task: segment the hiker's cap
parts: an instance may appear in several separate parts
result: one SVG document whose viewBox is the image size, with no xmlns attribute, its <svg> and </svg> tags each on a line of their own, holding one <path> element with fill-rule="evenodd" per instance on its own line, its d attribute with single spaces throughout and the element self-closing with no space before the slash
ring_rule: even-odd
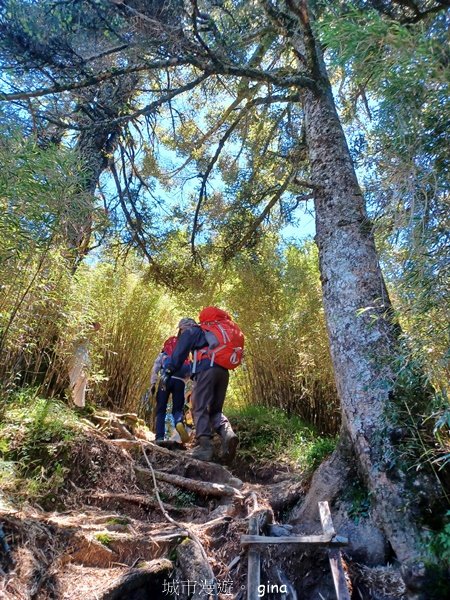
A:
<svg viewBox="0 0 450 600">
<path fill-rule="evenodd" d="M 194 319 L 190 318 L 183 318 L 179 321 L 178 325 L 178 329 L 182 329 L 190 327 L 197 325 L 196 321 Z"/>
</svg>

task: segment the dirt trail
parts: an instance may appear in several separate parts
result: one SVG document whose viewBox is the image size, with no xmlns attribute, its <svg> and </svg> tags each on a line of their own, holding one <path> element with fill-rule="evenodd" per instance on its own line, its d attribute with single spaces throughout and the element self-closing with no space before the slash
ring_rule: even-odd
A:
<svg viewBox="0 0 450 600">
<path fill-rule="evenodd" d="M 1 553 L 0 599 L 17 600 L 137 600 L 165 598 L 204 599 L 217 595 L 218 599 L 246 598 L 247 553 L 241 549 L 240 536 L 248 532 L 248 517 L 259 515 L 265 532 L 274 535 L 287 535 L 292 529 L 280 523 L 289 510 L 304 495 L 304 484 L 297 474 L 264 470 L 264 483 L 241 481 L 239 473 L 250 474 L 251 466 L 239 462 L 230 470 L 219 464 L 193 460 L 184 449 L 160 448 L 132 415 L 110 415 L 100 419 L 101 427 L 87 429 L 83 438 L 70 448 L 71 466 L 58 506 L 51 510 L 25 504 L 19 510 L 0 502 L 0 516 L 11 550 L 11 554 Z M 334 594 L 325 552 L 296 552 L 291 549 L 286 554 L 277 549 L 266 551 L 262 580 L 264 598 L 294 598 L 294 587 L 302 592 L 301 598 L 333 600 Z M 401 598 L 401 595 L 372 596 L 366 598 Z M 291 592 L 279 594 L 282 584 Z"/>
</svg>

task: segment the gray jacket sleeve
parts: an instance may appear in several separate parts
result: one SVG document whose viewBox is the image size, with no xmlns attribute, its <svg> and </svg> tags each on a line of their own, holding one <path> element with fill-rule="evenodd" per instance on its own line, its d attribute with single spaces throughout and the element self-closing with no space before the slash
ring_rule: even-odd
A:
<svg viewBox="0 0 450 600">
<path fill-rule="evenodd" d="M 158 377 L 158 375 L 162 367 L 163 360 L 165 356 L 165 355 L 162 351 L 157 357 L 154 362 L 151 373 L 150 381 L 150 385 L 152 385 L 156 384 Z"/>
</svg>

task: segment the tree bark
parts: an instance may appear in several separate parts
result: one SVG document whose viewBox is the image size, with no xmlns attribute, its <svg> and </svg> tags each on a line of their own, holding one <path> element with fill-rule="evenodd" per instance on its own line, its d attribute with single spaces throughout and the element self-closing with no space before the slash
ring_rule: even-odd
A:
<svg viewBox="0 0 450 600">
<path fill-rule="evenodd" d="M 73 256 L 73 269 L 75 270 L 89 250 L 89 245 L 93 228 L 93 216 L 95 208 L 95 200 L 94 195 L 101 174 L 107 167 L 111 156 L 117 148 L 121 125 L 114 121 L 125 109 L 135 90 L 139 77 L 133 73 L 101 84 L 97 89 L 88 88 L 80 92 L 79 114 L 77 125 L 83 128 L 79 134 L 75 148 L 81 159 L 84 180 L 81 192 L 86 196 L 86 202 L 84 210 L 67 224 L 67 237 L 69 249 Z"/>
<path fill-rule="evenodd" d="M 177 548 L 177 558 L 186 581 L 189 588 L 188 592 L 190 600 L 203 600 L 211 597 L 204 586 L 210 586 L 213 590 L 215 579 L 214 574 L 200 546 L 194 541 L 190 539 L 185 539 Z"/>
<path fill-rule="evenodd" d="M 400 561 L 418 560 L 421 556 L 421 534 L 412 506 L 416 500 L 408 489 L 406 476 L 397 462 L 395 471 L 388 467 L 396 453 L 389 436 L 390 426 L 389 403 L 394 384 L 393 360 L 398 351 L 398 328 L 392 319 L 391 305 L 379 264 L 372 230 L 345 137 L 336 109 L 329 80 L 317 43 L 314 42 L 316 55 L 315 68 L 318 80 L 318 91 L 304 90 L 303 101 L 306 134 L 314 193 L 316 217 L 316 242 L 318 246 L 324 306 L 336 383 L 341 404 L 343 434 L 349 438 L 361 473 L 373 498 L 376 519 L 384 531 Z M 311 53 L 311 44 L 307 44 L 308 28 L 299 16 L 299 29 L 304 33 L 293 38 L 292 43 L 303 57 Z"/>
</svg>

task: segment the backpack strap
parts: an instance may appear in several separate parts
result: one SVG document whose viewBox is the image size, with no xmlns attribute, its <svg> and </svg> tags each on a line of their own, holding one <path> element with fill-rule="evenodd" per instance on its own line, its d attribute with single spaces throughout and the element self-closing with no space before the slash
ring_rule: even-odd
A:
<svg viewBox="0 0 450 600">
<path fill-rule="evenodd" d="M 194 350 L 193 355 L 192 373 L 193 374 L 197 373 L 196 372 L 197 361 L 198 355 L 198 351 L 196 350 Z"/>
<path fill-rule="evenodd" d="M 198 363 L 206 358 L 210 358 L 210 367 L 214 366 L 214 361 L 216 352 L 226 347 L 223 344 L 222 346 L 216 347 L 211 351 L 208 346 L 197 350 L 194 350 L 193 355 L 192 374 L 196 374 L 196 368 Z"/>
<path fill-rule="evenodd" d="M 217 327 L 220 331 L 221 332 L 224 344 L 223 348 L 227 342 L 231 341 L 231 339 L 228 335 L 228 334 L 219 321 L 217 321 L 216 324 Z"/>
<path fill-rule="evenodd" d="M 226 344 L 223 345 L 218 347 L 214 349 L 211 353 L 211 357 L 210 366 L 212 367 L 214 364 L 215 357 L 216 353 L 225 348 L 226 348 Z"/>
</svg>

